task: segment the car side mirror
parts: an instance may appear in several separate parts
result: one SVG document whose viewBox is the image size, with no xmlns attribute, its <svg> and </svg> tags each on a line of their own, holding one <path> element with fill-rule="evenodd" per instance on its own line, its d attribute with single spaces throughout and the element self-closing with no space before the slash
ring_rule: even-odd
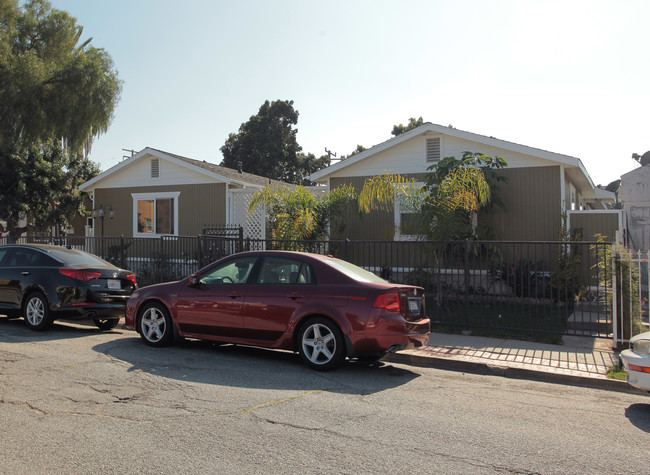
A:
<svg viewBox="0 0 650 475">
<path fill-rule="evenodd" d="M 200 280 L 198 276 L 195 274 L 194 274 L 189 277 L 189 282 L 191 286 L 195 286 L 199 284 Z"/>
</svg>

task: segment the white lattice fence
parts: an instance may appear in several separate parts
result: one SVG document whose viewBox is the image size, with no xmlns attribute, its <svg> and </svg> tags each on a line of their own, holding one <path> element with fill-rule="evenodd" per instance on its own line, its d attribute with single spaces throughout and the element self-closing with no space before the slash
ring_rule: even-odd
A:
<svg viewBox="0 0 650 475">
<path fill-rule="evenodd" d="M 249 237 L 253 239 L 265 239 L 265 214 L 263 209 L 258 209 L 249 215 L 248 212 L 248 207 L 253 195 L 258 190 L 245 189 L 240 190 L 231 190 L 231 224 L 242 226 L 244 231 L 244 237 Z"/>
</svg>

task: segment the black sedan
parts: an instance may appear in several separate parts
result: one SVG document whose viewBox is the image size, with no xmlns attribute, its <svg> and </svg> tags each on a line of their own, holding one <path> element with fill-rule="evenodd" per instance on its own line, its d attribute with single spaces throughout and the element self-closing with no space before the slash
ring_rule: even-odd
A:
<svg viewBox="0 0 650 475">
<path fill-rule="evenodd" d="M 87 319 L 93 321 L 100 330 L 109 330 L 115 327 L 124 313 L 127 300 L 136 287 L 135 275 L 129 271 L 117 267 L 92 254 L 82 251 L 58 246 L 35 244 L 13 244 L 0 246 L 0 313 L 12 317 L 22 316 L 27 326 L 34 330 L 44 330 L 51 326 L 55 319 L 78 320 Z"/>
</svg>

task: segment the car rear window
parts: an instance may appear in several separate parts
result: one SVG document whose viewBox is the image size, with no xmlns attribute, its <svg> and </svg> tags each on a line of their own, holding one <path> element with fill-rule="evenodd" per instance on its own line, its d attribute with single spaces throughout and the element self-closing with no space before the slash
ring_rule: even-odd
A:
<svg viewBox="0 0 650 475">
<path fill-rule="evenodd" d="M 347 276 L 357 281 L 361 282 L 382 283 L 388 282 L 369 271 L 348 262 L 338 259 L 327 259 L 322 262 L 338 270 Z"/>
<path fill-rule="evenodd" d="M 18 247 L 7 249 L 7 256 L 2 258 L 3 265 L 11 267 L 41 267 L 56 266 L 57 262 L 42 252 L 33 249 Z"/>
<path fill-rule="evenodd" d="M 111 264 L 96 256 L 85 252 L 73 249 L 53 249 L 48 252 L 53 257 L 63 262 L 68 265 L 80 265 L 92 267 L 95 266 L 102 266 L 111 265 Z"/>
</svg>

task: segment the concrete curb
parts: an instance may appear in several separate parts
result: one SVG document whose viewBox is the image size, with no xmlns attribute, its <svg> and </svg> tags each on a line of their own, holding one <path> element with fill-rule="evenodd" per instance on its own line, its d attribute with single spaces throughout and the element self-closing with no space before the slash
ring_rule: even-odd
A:
<svg viewBox="0 0 650 475">
<path fill-rule="evenodd" d="M 605 377 L 583 376 L 565 374 L 549 371 L 534 370 L 509 366 L 475 362 L 456 359 L 426 356 L 409 353 L 391 353 L 383 356 L 382 361 L 402 364 L 420 367 L 424 367 L 478 374 L 499 376 L 509 378 L 531 380 L 559 384 L 586 387 L 636 394 L 649 395 L 644 391 L 633 387 L 623 381 L 611 379 Z"/>
</svg>

